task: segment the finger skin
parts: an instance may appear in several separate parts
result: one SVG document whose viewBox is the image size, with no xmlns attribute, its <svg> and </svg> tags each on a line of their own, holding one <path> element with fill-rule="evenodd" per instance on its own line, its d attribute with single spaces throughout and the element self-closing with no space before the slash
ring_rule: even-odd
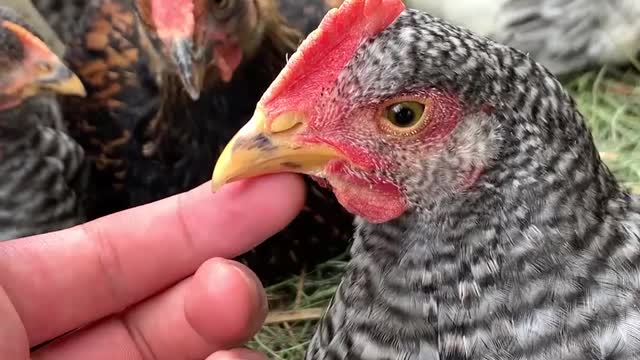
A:
<svg viewBox="0 0 640 360">
<path fill-rule="evenodd" d="M 26 332 L 23 326 L 20 318 L 4 289 L 0 285 L 0 359 L 8 359 L 25 360 L 29 359 L 28 342 Z"/>
<path fill-rule="evenodd" d="M 236 346 L 251 338 L 260 327 L 266 316 L 266 295 L 259 282 L 248 270 L 238 263 L 222 259 L 213 259 L 206 262 L 193 277 L 186 279 L 169 290 L 140 304 L 118 317 L 113 317 L 49 345 L 33 354 L 32 360 L 80 360 L 89 359 L 120 360 L 155 359 L 159 360 L 204 359 L 211 353 Z M 199 326 L 193 327 L 190 319 L 198 319 Z"/>
<path fill-rule="evenodd" d="M 4 287 L 23 321 L 32 346 L 98 319 L 120 311 L 136 303 L 190 275 L 207 259 L 214 257 L 234 257 L 252 248 L 285 226 L 301 209 L 304 199 L 304 185 L 299 177 L 284 174 L 234 183 L 213 194 L 208 183 L 188 192 L 158 202 L 115 214 L 71 229 L 0 244 L 0 283 Z"/>
<path fill-rule="evenodd" d="M 231 287 L 223 287 L 216 278 L 220 277 L 219 264 L 213 261 L 204 264 L 195 275 L 195 282 L 185 299 L 185 314 L 187 320 L 194 330 L 211 343 L 217 345 L 216 350 L 243 345 L 259 332 L 266 318 L 268 311 L 268 303 L 265 291 L 258 277 L 245 266 L 236 262 L 226 261 L 234 266 L 230 269 L 234 274 L 228 274 L 243 280 L 242 284 L 252 291 L 249 297 L 243 297 Z M 211 307 L 211 299 L 224 299 L 225 304 L 215 309 Z M 210 348 L 203 356 L 213 352 Z M 247 311 L 242 309 L 252 309 L 252 313 Z M 208 313 L 212 316 L 202 316 Z M 238 283 L 235 287 L 241 287 Z"/>
<path fill-rule="evenodd" d="M 220 351 L 210 356 L 205 360 L 269 360 L 265 355 L 246 349 L 232 349 L 234 350 Z"/>
</svg>

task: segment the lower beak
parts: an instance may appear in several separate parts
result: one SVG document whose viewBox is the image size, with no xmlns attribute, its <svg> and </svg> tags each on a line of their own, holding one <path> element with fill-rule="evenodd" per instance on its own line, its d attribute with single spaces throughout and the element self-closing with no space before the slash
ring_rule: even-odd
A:
<svg viewBox="0 0 640 360">
<path fill-rule="evenodd" d="M 182 38 L 172 40 L 170 47 L 170 56 L 177 69 L 178 74 L 185 90 L 194 101 L 198 99 L 201 93 L 204 74 L 204 64 L 195 57 L 193 49 L 193 43 L 191 40 Z"/>
<path fill-rule="evenodd" d="M 296 141 L 296 136 L 304 126 L 304 118 L 297 113 L 285 113 L 280 115 L 267 126 L 264 112 L 258 109 L 252 118 L 231 140 L 227 145 L 220 156 L 214 170 L 212 178 L 212 187 L 214 192 L 227 183 L 247 178 L 276 173 L 291 172 L 319 176 L 323 176 L 326 165 L 331 161 L 343 157 L 333 147 L 322 144 L 302 144 Z"/>
<path fill-rule="evenodd" d="M 53 64 L 53 71 L 45 75 L 39 76 L 36 82 L 38 88 L 65 95 L 76 95 L 82 97 L 86 97 L 86 91 L 84 86 L 78 76 L 62 63 L 61 62 Z"/>
</svg>

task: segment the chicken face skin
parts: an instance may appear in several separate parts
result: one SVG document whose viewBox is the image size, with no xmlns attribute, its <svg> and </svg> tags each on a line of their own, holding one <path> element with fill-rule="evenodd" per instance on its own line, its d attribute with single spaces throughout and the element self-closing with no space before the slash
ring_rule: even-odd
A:
<svg viewBox="0 0 640 360">
<path fill-rule="evenodd" d="M 85 96 L 85 90 L 79 78 L 38 38 L 21 25 L 8 20 L 3 20 L 0 16 L 0 38 L 2 51 L 0 51 L 0 109 L 5 109 L 17 106 L 25 100 L 42 92 L 53 92 L 72 95 Z"/>
<path fill-rule="evenodd" d="M 463 74 L 452 64 L 443 66 L 442 54 L 450 51 L 450 44 L 427 41 L 435 37 L 431 29 L 412 26 L 422 15 L 414 11 L 406 11 L 384 29 L 370 37 L 364 25 L 365 33 L 358 29 L 338 33 L 334 23 L 330 29 L 320 29 L 310 48 L 302 48 L 299 62 L 292 58 L 291 63 L 258 104 L 256 115 L 228 146 L 221 158 L 213 178 L 215 187 L 233 178 L 239 178 L 249 165 L 242 169 L 235 153 L 258 150 L 254 155 L 254 159 L 277 159 L 269 167 L 251 172 L 252 176 L 275 171 L 296 171 L 324 179 L 332 188 L 340 202 L 351 212 L 373 222 L 384 222 L 399 216 L 410 208 L 428 207 L 449 193 L 461 191 L 474 184 L 475 180 L 500 148 L 499 124 L 492 114 L 492 99 L 480 96 L 468 97 L 453 77 L 474 75 L 476 71 Z M 281 148 L 292 149 L 330 149 L 338 155 L 321 163 L 316 159 L 312 160 L 313 166 L 306 166 L 309 155 L 296 162 L 298 152 L 282 153 Z M 244 158 L 244 163 L 253 164 L 255 160 Z M 331 16 L 323 22 L 331 24 Z M 447 31 L 462 31 L 452 28 Z"/>
</svg>

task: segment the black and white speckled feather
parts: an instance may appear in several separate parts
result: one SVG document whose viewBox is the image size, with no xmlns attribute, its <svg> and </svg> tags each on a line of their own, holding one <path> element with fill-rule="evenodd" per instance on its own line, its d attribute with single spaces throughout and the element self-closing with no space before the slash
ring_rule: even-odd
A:
<svg viewBox="0 0 640 360">
<path fill-rule="evenodd" d="M 44 92 L 37 94 L 15 95 L 15 82 L 27 75 L 22 71 L 31 71 L 29 48 L 9 29 L 0 26 L 0 173 L 3 177 L 0 181 L 0 241 L 62 229 L 81 223 L 84 219 L 84 197 L 87 178 L 83 149 L 66 134 L 58 102 L 54 95 Z M 31 25 L 27 24 L 23 16 L 12 9 L 0 6 L 0 21 L 7 20 L 19 25 L 38 36 Z M 7 88 L 14 88 L 14 93 L 6 92 Z M 27 82 L 34 79 L 22 79 Z"/>
<path fill-rule="evenodd" d="M 626 63 L 640 51 L 640 24 L 637 20 L 640 16 L 640 2 L 636 0 L 471 0 L 454 1 L 433 0 L 406 0 L 407 6 L 424 11 L 457 25 L 465 27 L 475 32 L 528 53 L 537 61 L 548 67 L 555 75 L 564 74 L 607 63 L 616 64 Z"/>
<path fill-rule="evenodd" d="M 52 95 L 42 95 L 27 100 L 16 108 L 0 111 L 0 173 L 4 174 L 0 184 L 0 241 L 67 228 L 84 222 L 83 197 L 87 174 L 84 159 L 84 153 L 81 147 L 67 135 L 63 128 L 58 103 Z"/>
<path fill-rule="evenodd" d="M 384 31 L 363 44 L 339 77 L 333 91 L 327 92 L 317 104 L 350 103 L 353 109 L 397 95 L 432 89 L 456 96 L 464 107 L 457 127 L 438 145 L 356 138 L 353 143 L 384 151 L 397 170 L 389 175 L 380 167 L 378 175 L 394 179 L 410 203 L 407 213 L 384 224 L 372 224 L 358 218 L 350 266 L 308 349 L 307 360 L 333 359 L 498 360 L 640 359 L 640 200 L 621 189 L 598 155 L 589 132 L 572 99 L 546 69 L 522 53 L 451 26 L 415 10 L 407 10 Z M 483 171 L 471 186 L 463 188 L 464 175 L 479 167 Z M 322 108 L 328 118 L 333 109 Z"/>
</svg>

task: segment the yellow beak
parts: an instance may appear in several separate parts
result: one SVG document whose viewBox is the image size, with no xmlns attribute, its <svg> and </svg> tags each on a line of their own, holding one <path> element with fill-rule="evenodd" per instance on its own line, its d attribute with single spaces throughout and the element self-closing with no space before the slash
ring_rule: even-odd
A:
<svg viewBox="0 0 640 360">
<path fill-rule="evenodd" d="M 50 73 L 41 75 L 37 77 L 35 86 L 41 89 L 48 90 L 59 94 L 68 95 L 76 95 L 82 97 L 86 96 L 86 90 L 78 76 L 61 62 L 53 63 L 53 68 Z"/>
<path fill-rule="evenodd" d="M 281 114 L 268 125 L 263 111 L 258 108 L 249 122 L 232 138 L 223 151 L 216 164 L 212 178 L 212 187 L 214 192 L 227 183 L 246 178 L 269 174 L 285 172 L 293 172 L 311 175 L 322 176 L 328 162 L 342 157 L 342 155 L 329 145 L 319 144 L 298 144 L 295 138 L 304 127 L 304 118 L 301 114 L 290 112 Z"/>
</svg>

